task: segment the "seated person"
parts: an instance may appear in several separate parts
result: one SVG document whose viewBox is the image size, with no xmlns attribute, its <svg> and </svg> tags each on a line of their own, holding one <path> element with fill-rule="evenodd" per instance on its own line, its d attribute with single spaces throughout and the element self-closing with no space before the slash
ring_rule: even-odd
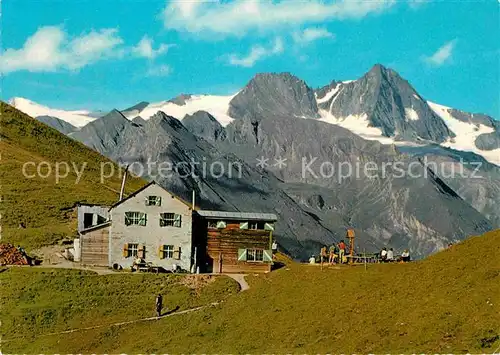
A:
<svg viewBox="0 0 500 355">
<path fill-rule="evenodd" d="M 382 262 L 386 262 L 387 260 L 387 249 L 385 247 L 381 250 L 380 255 L 380 259 Z"/>
<path fill-rule="evenodd" d="M 313 254 L 309 259 L 309 263 L 311 264 L 315 264 L 316 262 L 315 257 Z"/>
<path fill-rule="evenodd" d="M 409 262 L 410 260 L 410 255 L 408 250 L 406 248 L 403 253 L 401 255 L 401 260 L 404 262 Z"/>
<path fill-rule="evenodd" d="M 145 263 L 145 262 L 142 258 L 138 256 L 134 261 L 132 267 L 133 270 L 139 270 L 139 267 L 144 265 Z"/>
<path fill-rule="evenodd" d="M 329 263 L 333 264 L 335 260 L 335 256 L 336 250 L 335 245 L 331 245 L 329 249 Z"/>
<path fill-rule="evenodd" d="M 393 248 L 390 248 L 388 252 L 387 250 L 386 258 L 388 262 L 393 262 L 394 260 L 394 253 Z"/>
</svg>

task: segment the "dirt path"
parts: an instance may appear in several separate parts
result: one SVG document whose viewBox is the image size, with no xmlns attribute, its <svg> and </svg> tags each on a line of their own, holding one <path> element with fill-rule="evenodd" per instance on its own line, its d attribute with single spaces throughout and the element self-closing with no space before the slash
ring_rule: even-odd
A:
<svg viewBox="0 0 500 355">
<path fill-rule="evenodd" d="M 159 317 L 151 317 L 119 322 L 115 323 L 94 326 L 88 327 L 71 329 L 63 331 L 50 333 L 42 334 L 35 336 L 35 338 L 39 337 L 56 335 L 65 334 L 83 331 L 96 329 L 108 327 L 119 326 L 136 323 L 150 321 L 159 320 L 163 318 L 190 313 L 204 309 L 209 307 L 213 307 L 218 305 L 224 301 L 220 301 L 218 302 L 214 302 L 207 305 L 197 307 L 180 311 L 176 311 L 164 315 Z M 15 341 L 16 340 L 23 337 L 15 337 L 8 339 L 1 339 L 0 343 Z"/>
<path fill-rule="evenodd" d="M 63 331 L 43 334 L 37 335 L 36 337 L 50 336 L 71 333 L 108 327 L 119 326 L 141 322 L 151 321 L 173 316 L 185 314 L 198 311 L 210 307 L 216 306 L 222 303 L 224 301 L 218 301 L 206 305 L 180 311 L 174 311 L 159 317 L 151 317 L 113 323 L 88 327 L 71 329 Z M 48 268 L 69 268 L 93 271 L 101 275 L 106 274 L 120 274 L 108 269 L 102 269 L 79 267 L 75 267 L 75 265 L 69 266 L 64 263 L 45 266 Z M 240 284 L 240 292 L 247 291 L 250 287 L 246 281 L 244 274 L 223 274 L 223 275 L 231 278 Z M 23 337 L 15 337 L 8 339 L 0 339 L 0 343 L 13 341 Z M 44 268 L 43 266 L 38 268 Z"/>
<path fill-rule="evenodd" d="M 240 286 L 240 292 L 242 292 L 248 290 L 250 287 L 246 281 L 244 277 L 248 275 L 240 274 L 224 274 L 227 276 L 237 281 Z"/>
</svg>

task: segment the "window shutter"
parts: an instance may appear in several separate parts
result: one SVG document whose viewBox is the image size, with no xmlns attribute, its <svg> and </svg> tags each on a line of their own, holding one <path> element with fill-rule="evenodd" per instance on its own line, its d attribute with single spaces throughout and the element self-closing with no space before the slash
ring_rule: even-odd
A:
<svg viewBox="0 0 500 355">
<path fill-rule="evenodd" d="M 158 251 L 158 255 L 160 259 L 164 259 L 164 255 L 163 251 L 164 247 L 163 245 L 160 245 Z"/>
<path fill-rule="evenodd" d="M 177 227 L 181 227 L 181 215 L 179 214 L 175 214 L 174 217 L 174 226 Z"/>
<path fill-rule="evenodd" d="M 127 257 L 128 255 L 128 244 L 124 244 L 123 251 L 123 257 Z"/>
<path fill-rule="evenodd" d="M 174 250 L 173 257 L 174 259 L 179 260 L 180 260 L 181 252 L 181 247 L 178 247 L 178 248 Z"/>
<path fill-rule="evenodd" d="M 240 229 L 248 229 L 248 222 L 241 222 L 240 225 Z"/>
<path fill-rule="evenodd" d="M 156 197 L 156 201 L 155 201 L 157 206 L 161 206 L 161 198 L 162 197 L 158 196 Z"/>
<path fill-rule="evenodd" d="M 226 228 L 226 222 L 224 221 L 218 221 L 217 224 L 217 228 L 221 229 Z"/>
<path fill-rule="evenodd" d="M 274 223 L 265 223 L 264 228 L 265 230 L 274 231 Z"/>
<path fill-rule="evenodd" d="M 145 199 L 145 205 L 148 206 L 149 204 L 149 196 L 146 196 Z"/>
<path fill-rule="evenodd" d="M 266 262 L 271 262 L 272 260 L 272 251 L 270 250 L 263 250 L 263 261 Z"/>
<path fill-rule="evenodd" d="M 131 224 L 131 221 L 127 212 L 125 212 L 125 225 L 128 226 Z"/>
<path fill-rule="evenodd" d="M 138 223 L 142 226 L 146 226 L 147 215 L 144 213 L 142 213 L 140 219 L 140 223 Z"/>
<path fill-rule="evenodd" d="M 245 249 L 238 249 L 238 261 L 246 261 L 247 259 L 247 250 Z"/>
</svg>

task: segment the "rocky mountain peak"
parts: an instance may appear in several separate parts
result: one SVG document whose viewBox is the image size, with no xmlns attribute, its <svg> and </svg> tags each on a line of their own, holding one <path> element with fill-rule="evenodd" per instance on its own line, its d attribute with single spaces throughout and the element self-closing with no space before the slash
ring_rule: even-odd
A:
<svg viewBox="0 0 500 355">
<path fill-rule="evenodd" d="M 173 103 L 177 105 L 181 106 L 185 105 L 187 100 L 191 99 L 192 95 L 190 94 L 181 94 L 169 100 L 168 101 L 168 102 Z"/>
<path fill-rule="evenodd" d="M 342 120 L 348 117 L 358 117 L 361 125 L 379 128 L 382 135 L 400 140 L 418 141 L 423 140 L 428 140 L 441 143 L 454 136 L 442 119 L 434 112 L 410 84 L 395 71 L 380 64 L 376 64 L 361 79 L 339 86 L 322 88 L 321 94 L 329 99 L 320 100 L 319 108 L 327 111 L 338 120 Z"/>
<path fill-rule="evenodd" d="M 140 111 L 142 110 L 149 105 L 149 102 L 143 101 L 142 101 L 122 111 L 125 112 L 136 111 Z"/>
<path fill-rule="evenodd" d="M 378 75 L 399 75 L 397 72 L 390 68 L 384 66 L 384 65 L 377 63 L 378 64 L 373 65 L 373 67 L 369 70 L 367 74 Z"/>
<path fill-rule="evenodd" d="M 196 136 L 200 137 L 210 142 L 214 142 L 220 140 L 224 140 L 226 137 L 226 132 L 223 126 L 209 113 L 205 111 L 198 111 L 191 115 L 187 115 L 183 118 L 182 123 L 188 130 Z"/>
<path fill-rule="evenodd" d="M 172 129 L 178 131 L 186 130 L 185 126 L 176 118 L 168 115 L 161 111 L 156 112 L 150 119 L 146 121 L 146 125 L 150 128 L 155 127 L 160 127 L 168 130 Z"/>
<path fill-rule="evenodd" d="M 238 118 L 248 117 L 254 120 L 258 121 L 265 117 L 280 115 L 282 116 L 316 118 L 319 117 L 314 92 L 304 81 L 289 73 L 262 73 L 257 75 L 231 100 L 228 112 L 231 117 Z"/>
<path fill-rule="evenodd" d="M 114 109 L 112 110 L 101 118 L 101 119 L 106 120 L 127 120 L 125 116 L 118 110 L 116 109 Z"/>
</svg>

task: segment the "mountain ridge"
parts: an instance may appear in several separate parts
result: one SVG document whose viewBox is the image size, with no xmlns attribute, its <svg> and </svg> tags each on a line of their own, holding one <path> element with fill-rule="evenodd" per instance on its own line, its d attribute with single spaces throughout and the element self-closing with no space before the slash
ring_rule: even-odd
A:
<svg viewBox="0 0 500 355">
<path fill-rule="evenodd" d="M 346 128 L 366 139 L 376 140 L 388 144 L 425 144 L 436 143 L 462 151 L 471 151 L 483 156 L 490 162 L 500 166 L 500 123 L 489 116 L 477 113 L 469 113 L 458 109 L 436 104 L 425 99 L 404 79 L 394 70 L 377 63 L 367 73 L 357 80 L 343 81 L 334 80 L 325 86 L 315 89 L 308 86 L 306 82 L 288 72 L 278 73 L 257 73 L 237 94 L 225 96 L 182 94 L 169 100 L 157 103 L 150 103 L 143 101 L 122 111 L 125 117 L 132 119 L 139 116 L 145 121 L 157 112 L 162 111 L 180 120 L 199 111 L 206 111 L 224 127 L 233 121 L 246 115 L 254 116 L 260 121 L 264 109 L 268 118 L 277 113 L 290 115 L 298 118 L 317 119 Z M 261 107 L 255 112 L 250 112 L 248 103 L 259 99 Z M 26 113 L 36 117 L 32 112 L 40 112 L 38 108 L 17 107 Z M 61 116 L 70 116 L 72 122 L 79 111 L 69 111 Z M 86 124 L 75 125 L 80 128 Z M 51 116 L 65 120 L 55 115 Z"/>
</svg>

